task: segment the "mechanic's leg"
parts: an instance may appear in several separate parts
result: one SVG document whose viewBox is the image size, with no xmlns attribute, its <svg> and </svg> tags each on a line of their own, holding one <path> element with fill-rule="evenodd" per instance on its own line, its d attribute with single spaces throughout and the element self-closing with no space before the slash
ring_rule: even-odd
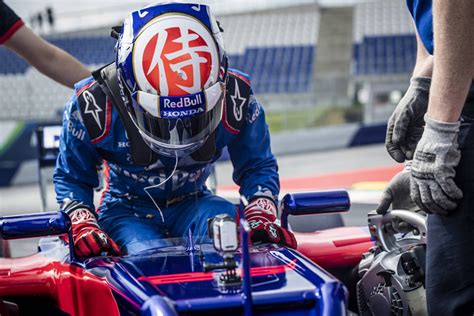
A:
<svg viewBox="0 0 474 316">
<path fill-rule="evenodd" d="M 134 205 L 133 210 L 129 203 L 119 202 L 102 205 L 99 211 L 99 224 L 104 231 L 121 247 L 121 250 L 129 254 L 152 248 L 164 246 L 168 245 L 166 241 L 160 240 L 168 237 L 166 228 L 162 221 L 160 214 L 156 209 L 144 206 L 140 206 Z"/>
<path fill-rule="evenodd" d="M 188 230 L 191 229 L 194 236 L 207 236 L 208 232 L 207 225 L 207 219 L 223 213 L 228 214 L 235 218 L 236 216 L 236 208 L 234 204 L 220 197 L 205 193 L 207 194 L 197 199 L 191 197 L 178 204 L 167 209 L 165 213 L 165 219 L 173 236 L 179 237 L 188 235 Z"/>
<path fill-rule="evenodd" d="M 462 157 L 459 165 L 456 170 L 456 182 L 463 192 L 463 198 L 458 207 L 453 213 L 446 217 L 437 215 L 428 215 L 427 267 L 426 275 L 427 299 L 429 315 L 473 315 L 474 311 L 474 188 L 474 128 L 469 132 L 462 126 L 460 136 L 460 140 Z"/>
</svg>

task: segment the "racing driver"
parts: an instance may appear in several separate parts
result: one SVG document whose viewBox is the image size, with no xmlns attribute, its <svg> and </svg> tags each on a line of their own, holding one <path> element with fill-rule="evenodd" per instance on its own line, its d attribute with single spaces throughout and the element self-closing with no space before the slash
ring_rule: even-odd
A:
<svg viewBox="0 0 474 316">
<path fill-rule="evenodd" d="M 222 30 L 206 5 L 167 3 L 148 7 L 131 13 L 120 28 L 114 28 L 117 41 L 115 62 L 94 72 L 92 77 L 80 81 L 75 87 L 75 94 L 66 105 L 60 141 L 60 151 L 54 176 L 57 199 L 62 208 L 71 218 L 75 253 L 81 257 L 107 254 L 133 253 L 147 248 L 147 241 L 186 236 L 191 231 L 194 236 L 207 234 L 207 219 L 223 212 L 236 217 L 236 208 L 232 203 L 210 193 L 204 184 L 213 164 L 227 146 L 234 169 L 232 178 L 240 187 L 240 192 L 249 202 L 243 212 L 251 228 L 250 236 L 253 242 L 272 242 L 296 248 L 296 241 L 292 233 L 277 225 L 276 201 L 279 190 L 279 180 L 276 160 L 270 149 L 270 138 L 262 107 L 253 96 L 248 75 L 229 68 L 223 43 Z M 99 184 L 96 167 L 105 160 L 106 187 L 96 212 L 93 203 L 93 188 Z"/>
</svg>

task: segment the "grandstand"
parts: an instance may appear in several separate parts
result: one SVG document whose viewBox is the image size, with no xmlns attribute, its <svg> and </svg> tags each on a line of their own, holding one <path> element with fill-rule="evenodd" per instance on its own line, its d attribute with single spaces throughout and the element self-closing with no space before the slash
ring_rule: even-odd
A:
<svg viewBox="0 0 474 316">
<path fill-rule="evenodd" d="M 414 65 L 416 54 L 416 41 L 412 24 L 409 14 L 404 1 L 386 1 L 381 1 L 366 3 L 361 3 L 355 6 L 354 37 L 354 71 L 355 75 L 361 77 L 365 76 L 380 75 L 406 74 L 411 72 Z"/>
<path fill-rule="evenodd" d="M 364 111 L 364 119 L 365 123 L 378 122 L 385 122 L 389 116 L 399 98 L 408 87 L 409 81 L 416 59 L 416 40 L 412 23 L 405 1 L 381 0 L 383 1 L 364 2 L 357 4 L 354 8 L 355 21 L 353 29 L 354 33 L 353 82 L 359 96 L 359 101 L 365 104 Z M 397 97 L 390 101 L 390 95 L 395 91 Z"/>
<path fill-rule="evenodd" d="M 223 14 L 219 18 L 224 29 L 224 35 L 231 66 L 251 74 L 254 90 L 270 111 L 296 105 L 311 106 L 322 102 L 321 94 L 328 89 L 316 80 L 322 76 L 324 69 L 331 67 L 318 60 L 318 41 L 326 38 L 320 38 L 321 7 L 315 1 L 284 7 L 266 8 L 255 11 Z M 353 53 L 349 61 L 352 66 L 345 75 L 349 84 L 355 87 L 354 91 L 360 90 L 365 91 L 367 103 L 375 104 L 384 95 L 395 89 L 402 90 L 406 87 L 415 58 L 416 46 L 412 26 L 403 0 L 379 0 L 381 1 L 360 2 L 351 7 L 353 18 L 349 26 L 353 29 L 352 44 Z M 5 110 L 0 113 L 0 120 L 57 121 L 62 108 L 72 92 L 45 78 L 15 55 L 0 47 L 0 102 Z M 48 40 L 67 51 L 92 68 L 113 61 L 114 40 L 108 36 L 109 28 L 103 27 L 97 29 L 46 36 Z M 353 99 L 348 91 L 337 87 L 340 95 L 347 100 Z M 336 24 L 342 22 L 337 20 L 324 25 Z"/>
<path fill-rule="evenodd" d="M 252 79 L 254 92 L 260 94 L 302 93 L 309 90 L 311 81 L 312 65 L 314 61 L 318 31 L 319 11 L 315 4 L 284 9 L 278 9 L 224 16 L 220 17 L 224 30 L 224 38 L 229 55 L 230 65 L 245 72 L 249 73 Z"/>
</svg>

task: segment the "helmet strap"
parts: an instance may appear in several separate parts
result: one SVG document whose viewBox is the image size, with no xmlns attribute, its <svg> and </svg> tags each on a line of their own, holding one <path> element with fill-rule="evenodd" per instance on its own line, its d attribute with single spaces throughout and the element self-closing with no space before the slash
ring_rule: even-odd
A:
<svg viewBox="0 0 474 316">
<path fill-rule="evenodd" d="M 115 63 L 111 63 L 93 72 L 92 75 L 100 85 L 102 89 L 113 102 L 112 103 L 116 108 L 118 113 L 125 128 L 130 144 L 131 157 L 134 164 L 141 166 L 147 166 L 157 161 L 159 156 L 146 144 L 132 120 L 120 95 L 120 89 Z"/>
<path fill-rule="evenodd" d="M 191 154 L 191 158 L 196 161 L 199 162 L 207 162 L 211 160 L 214 156 L 215 155 L 217 150 L 216 147 L 216 134 L 217 128 L 215 131 L 211 133 L 205 143 L 197 150 Z"/>
<path fill-rule="evenodd" d="M 129 115 L 126 109 L 126 106 L 120 96 L 120 89 L 115 64 L 111 63 L 93 72 L 93 75 L 100 85 L 103 91 L 111 98 L 124 125 L 130 142 L 131 157 L 134 164 L 142 166 L 147 166 L 157 161 L 158 159 L 158 154 L 151 149 L 144 141 L 138 130 Z M 204 144 L 197 150 L 191 154 L 192 159 L 198 162 L 206 162 L 211 160 L 216 153 L 216 129 L 208 138 Z"/>
</svg>

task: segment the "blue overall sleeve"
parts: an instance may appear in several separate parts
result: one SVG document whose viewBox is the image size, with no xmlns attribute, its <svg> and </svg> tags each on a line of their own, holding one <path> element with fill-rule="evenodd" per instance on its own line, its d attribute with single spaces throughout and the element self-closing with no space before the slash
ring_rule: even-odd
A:
<svg viewBox="0 0 474 316">
<path fill-rule="evenodd" d="M 93 188 L 98 186 L 99 182 L 97 172 L 97 166 L 101 160 L 96 150 L 92 145 L 86 129 L 84 125 L 78 103 L 77 98 L 74 96 L 66 106 L 63 117 L 63 123 L 60 138 L 59 154 L 54 175 L 54 180 L 58 203 L 62 204 L 63 200 L 67 198 L 73 201 L 79 201 L 92 210 L 94 209 L 93 200 Z"/>
<path fill-rule="evenodd" d="M 233 178 L 234 182 L 240 186 L 240 194 L 249 199 L 255 196 L 267 196 L 277 200 L 280 188 L 277 162 L 271 151 L 269 130 L 265 120 L 265 116 L 263 108 L 258 102 L 253 95 L 251 95 L 248 110 L 243 127 L 237 137 L 228 147 L 230 157 L 234 167 Z"/>
</svg>

